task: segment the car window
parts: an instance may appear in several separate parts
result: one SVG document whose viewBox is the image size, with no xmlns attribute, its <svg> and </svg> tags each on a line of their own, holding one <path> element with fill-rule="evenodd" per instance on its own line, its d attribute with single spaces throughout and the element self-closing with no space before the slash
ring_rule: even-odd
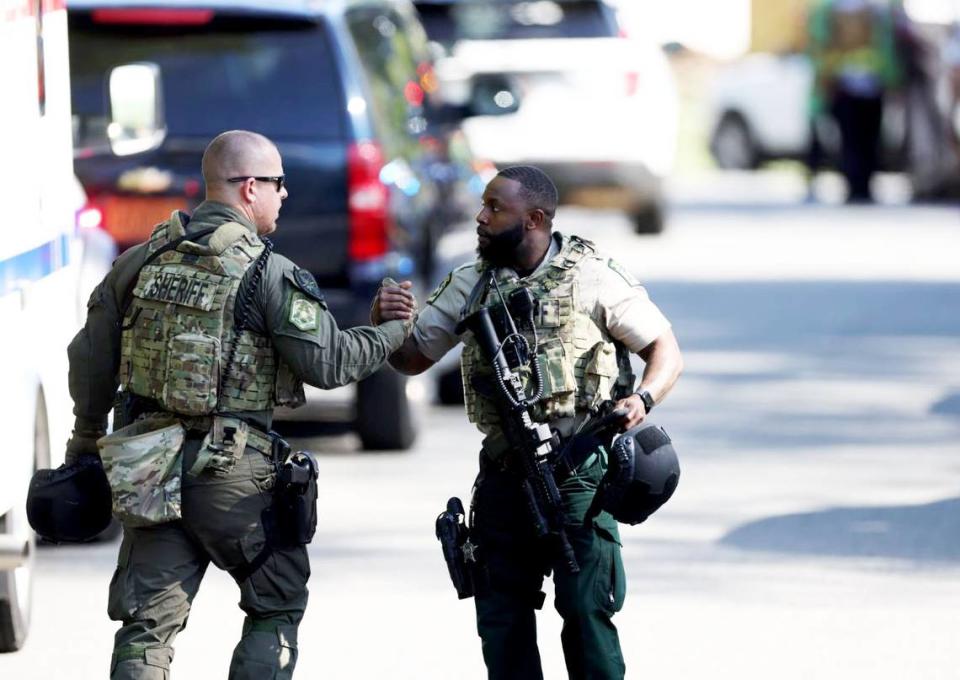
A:
<svg viewBox="0 0 960 680">
<path fill-rule="evenodd" d="M 389 10 L 362 8 L 347 13 L 347 24 L 358 51 L 369 84 L 371 113 L 388 156 L 400 155 L 415 148 L 417 136 L 425 130 L 424 105 L 425 95 L 417 69 L 422 66 L 420 50 L 416 49 L 401 17 Z"/>
<path fill-rule="evenodd" d="M 253 129 L 277 140 L 342 138 L 344 131 L 344 108 L 341 83 L 325 32 L 313 24 L 290 30 L 250 30 L 249 24 L 246 29 L 217 32 L 193 31 L 188 27 L 138 27 L 112 31 L 101 27 L 71 30 L 70 49 L 75 146 L 78 150 L 104 145 L 107 120 L 107 76 L 113 65 L 146 60 L 160 65 L 168 136 L 209 137 L 228 129 Z"/>
<path fill-rule="evenodd" d="M 514 1 L 491 3 L 484 0 L 464 0 L 456 3 L 420 2 L 416 4 L 429 39 L 448 46 L 460 40 L 489 40 L 610 37 L 617 35 L 618 30 L 613 13 L 605 4 L 594 1 L 559 2 L 551 0 Z"/>
</svg>

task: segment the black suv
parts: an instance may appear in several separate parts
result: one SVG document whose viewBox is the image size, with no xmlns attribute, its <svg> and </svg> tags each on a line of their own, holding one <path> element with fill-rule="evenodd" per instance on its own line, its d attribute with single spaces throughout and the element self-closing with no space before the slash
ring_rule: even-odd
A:
<svg viewBox="0 0 960 680">
<path fill-rule="evenodd" d="M 173 209 L 194 207 L 204 196 L 199 162 L 206 143 L 221 131 L 240 128 L 257 131 L 276 141 L 282 154 L 290 195 L 284 205 L 275 239 L 276 249 L 314 274 L 338 322 L 344 327 L 366 323 L 370 301 L 382 277 L 413 278 L 421 291 L 430 283 L 430 261 L 436 239 L 452 222 L 468 220 L 483 188 L 464 149 L 437 135 L 435 121 L 455 121 L 449 112 L 431 118 L 430 98 L 436 86 L 424 32 L 410 3 L 398 0 L 310 2 L 199 1 L 194 5 L 146 0 L 77 0 L 69 3 L 70 51 L 77 175 L 103 217 L 102 224 L 122 248 L 144 240 L 152 225 L 166 218 Z M 111 148 L 109 73 L 118 65 L 144 62 L 158 67 L 165 133 L 150 150 L 118 156 Z M 365 449 L 405 449 L 413 443 L 416 428 L 403 377 L 386 368 L 358 385 L 354 424 Z"/>
</svg>

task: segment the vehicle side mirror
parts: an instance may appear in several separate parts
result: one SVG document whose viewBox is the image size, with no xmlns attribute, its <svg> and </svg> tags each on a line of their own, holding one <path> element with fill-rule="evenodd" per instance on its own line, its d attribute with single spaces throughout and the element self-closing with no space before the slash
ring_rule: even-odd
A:
<svg viewBox="0 0 960 680">
<path fill-rule="evenodd" d="M 468 115 L 503 115 L 516 112 L 520 105 L 519 89 L 513 79 L 504 74 L 476 74 L 472 80 L 468 105 Z"/>
<path fill-rule="evenodd" d="M 108 84 L 110 111 L 110 121 L 107 132 L 112 152 L 118 156 L 125 156 L 152 150 L 160 146 L 167 134 L 163 112 L 161 71 L 157 64 L 142 62 L 121 65 L 113 68 L 109 73 Z"/>
</svg>

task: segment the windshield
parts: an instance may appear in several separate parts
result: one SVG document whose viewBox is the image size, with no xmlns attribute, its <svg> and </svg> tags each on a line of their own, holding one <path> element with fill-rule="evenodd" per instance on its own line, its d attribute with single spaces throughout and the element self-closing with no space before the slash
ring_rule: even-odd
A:
<svg viewBox="0 0 960 680">
<path fill-rule="evenodd" d="M 513 1 L 492 3 L 487 0 L 468 0 L 449 4 L 421 2 L 416 4 L 429 39 L 448 46 L 459 40 L 492 40 L 570 38 L 591 38 L 616 36 L 618 31 L 612 11 L 605 4 L 595 1 L 558 2 L 551 0 Z"/>
<path fill-rule="evenodd" d="M 70 51 L 75 148 L 79 149 L 104 147 L 108 117 L 107 77 L 112 66 L 139 61 L 153 62 L 161 67 L 163 104 L 168 137 L 210 137 L 229 129 L 251 129 L 277 140 L 342 138 L 345 112 L 337 70 L 324 31 L 316 25 L 298 25 L 293 29 L 203 31 L 190 27 L 103 27 L 92 25 L 71 28 Z"/>
</svg>

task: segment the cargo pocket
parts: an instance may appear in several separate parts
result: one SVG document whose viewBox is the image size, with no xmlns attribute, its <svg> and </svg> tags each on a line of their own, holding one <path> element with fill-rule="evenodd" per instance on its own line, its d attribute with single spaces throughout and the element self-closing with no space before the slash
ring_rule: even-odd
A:
<svg viewBox="0 0 960 680">
<path fill-rule="evenodd" d="M 173 659 L 173 649 L 169 647 L 149 647 L 144 650 L 144 663 L 148 666 L 160 668 L 165 670 L 169 670 Z"/>
<path fill-rule="evenodd" d="M 129 565 L 132 549 L 132 539 L 125 534 L 120 546 L 117 564 L 109 586 L 108 595 L 108 615 L 111 620 L 118 621 L 130 620 L 139 607 L 137 599 L 134 581 L 130 574 Z"/>
<path fill-rule="evenodd" d="M 219 380 L 220 348 L 220 339 L 201 333 L 189 333 L 175 336 L 169 340 L 167 351 L 166 379 L 163 388 L 162 404 L 171 411 L 187 415 L 207 415 L 217 407 Z"/>
<path fill-rule="evenodd" d="M 98 440 L 101 459 L 111 488 L 113 513 L 128 527 L 148 526 L 181 519 L 182 457 L 181 451 L 186 431 L 176 418 L 146 418 L 118 430 Z"/>
<path fill-rule="evenodd" d="M 296 664 L 298 655 L 297 634 L 297 626 L 293 625 L 281 625 L 277 627 L 277 632 L 279 648 L 278 671 L 277 678 L 284 678 L 289 676 Z"/>
<path fill-rule="evenodd" d="M 541 402 L 537 404 L 537 420 L 545 420 L 573 416 L 575 412 L 574 396 L 576 388 L 576 380 L 573 369 L 572 362 L 567 360 L 566 349 L 559 338 L 553 338 L 541 342 L 537 356 L 537 360 L 543 382 L 543 393 Z"/>
<path fill-rule="evenodd" d="M 597 604 L 611 615 L 621 610 L 624 603 L 626 591 L 625 573 L 618 543 L 612 533 L 601 527 L 595 527 L 595 538 L 600 555 L 596 577 L 594 594 Z"/>
<path fill-rule="evenodd" d="M 578 407 L 590 410 L 595 408 L 603 401 L 611 398 L 613 387 L 619 374 L 614 344 L 599 341 L 589 352 L 589 357 L 584 365 L 584 372 L 582 389 L 578 396 Z"/>
</svg>

